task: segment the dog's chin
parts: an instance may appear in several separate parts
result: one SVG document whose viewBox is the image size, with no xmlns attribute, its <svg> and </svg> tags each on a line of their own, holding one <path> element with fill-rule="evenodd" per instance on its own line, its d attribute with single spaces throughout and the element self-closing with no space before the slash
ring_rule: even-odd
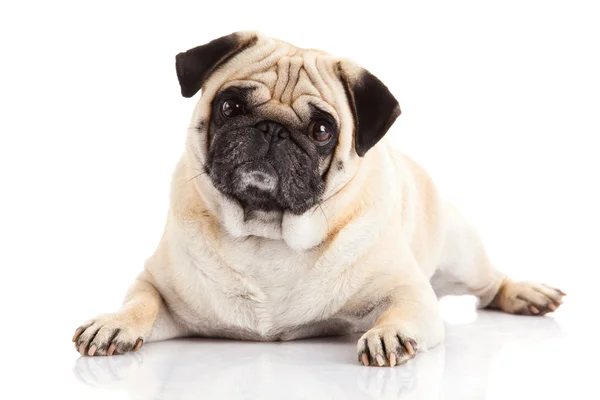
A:
<svg viewBox="0 0 600 400">
<path fill-rule="evenodd" d="M 271 212 L 282 212 L 285 207 L 278 202 L 277 196 L 279 185 L 279 177 L 274 167 L 267 161 L 260 160 L 244 163 L 235 168 L 232 177 L 231 191 L 230 196 L 234 198 L 243 207 L 246 212 L 258 211 Z"/>
<path fill-rule="evenodd" d="M 281 179 L 272 164 L 267 161 L 255 161 L 242 164 L 234 169 L 232 176 L 231 185 L 225 194 L 240 205 L 248 217 L 262 215 L 266 213 L 275 214 L 289 213 L 299 215 L 307 211 L 316 204 L 316 200 L 304 193 L 292 197 L 291 201 L 286 201 L 286 196 L 281 193 Z"/>
<path fill-rule="evenodd" d="M 287 175 L 291 171 L 279 170 L 274 167 L 272 161 L 268 159 L 257 159 L 259 160 L 246 161 L 239 164 L 230 169 L 219 168 L 214 166 L 207 170 L 212 179 L 216 189 L 235 202 L 243 209 L 246 216 L 268 213 L 274 213 L 278 214 L 287 213 L 298 215 L 305 213 L 318 203 L 318 195 L 304 185 L 295 186 L 289 185 L 290 179 Z M 299 183 L 303 183 L 302 178 Z"/>
</svg>

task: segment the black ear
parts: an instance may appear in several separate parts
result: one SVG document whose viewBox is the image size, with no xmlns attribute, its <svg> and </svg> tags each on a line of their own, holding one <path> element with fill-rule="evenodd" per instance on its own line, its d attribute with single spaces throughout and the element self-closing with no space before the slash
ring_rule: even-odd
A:
<svg viewBox="0 0 600 400">
<path fill-rule="evenodd" d="M 360 158 L 383 137 L 401 113 L 399 103 L 384 83 L 368 71 L 362 68 L 349 75 L 340 64 L 340 73 L 353 114 L 355 123 L 355 149 Z M 356 69 L 355 66 L 349 69 Z"/>
<path fill-rule="evenodd" d="M 176 69 L 177 75 L 181 89 L 181 95 L 187 98 L 194 96 L 201 88 L 210 75 L 221 65 L 222 65 L 239 52 L 253 45 L 257 40 L 257 35 L 245 32 L 237 32 L 214 40 L 206 44 L 196 47 L 176 55 Z"/>
</svg>

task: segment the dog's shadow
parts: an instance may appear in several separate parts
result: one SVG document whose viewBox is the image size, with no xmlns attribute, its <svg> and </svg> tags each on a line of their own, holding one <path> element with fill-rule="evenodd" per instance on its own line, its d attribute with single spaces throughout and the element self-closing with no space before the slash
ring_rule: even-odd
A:
<svg viewBox="0 0 600 400">
<path fill-rule="evenodd" d="M 80 357 L 75 364 L 74 373 L 81 382 L 97 388 L 124 391 L 133 399 L 209 398 L 222 399 L 247 398 L 274 399 L 319 399 L 323 398 L 342 399 L 380 398 L 433 399 L 452 394 L 462 398 L 485 398 L 487 376 L 496 356 L 507 344 L 527 340 L 547 340 L 560 336 L 560 328 L 552 318 L 519 317 L 481 310 L 474 322 L 460 325 L 448 325 L 446 343 L 424 353 L 405 365 L 393 368 L 362 367 L 358 363 L 355 351 L 358 335 L 272 343 L 264 343 L 203 339 L 185 339 L 146 344 L 139 352 L 113 357 Z M 515 332 L 516 319 L 520 327 L 520 332 Z M 514 328 L 503 329 L 506 325 Z"/>
</svg>

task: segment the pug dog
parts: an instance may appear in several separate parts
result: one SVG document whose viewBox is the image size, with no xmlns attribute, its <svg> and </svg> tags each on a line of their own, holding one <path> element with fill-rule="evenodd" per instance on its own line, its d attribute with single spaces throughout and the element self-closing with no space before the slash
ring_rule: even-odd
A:
<svg viewBox="0 0 600 400">
<path fill-rule="evenodd" d="M 475 229 L 452 206 L 441 201 L 432 180 L 422 167 L 388 143 L 386 135 L 401 112 L 398 101 L 382 81 L 350 59 L 333 56 L 319 50 L 299 48 L 256 32 L 243 31 L 225 36 L 176 55 L 175 65 L 182 96 L 189 98 L 201 91 L 188 128 L 185 149 L 173 175 L 169 211 L 161 242 L 127 293 L 121 310 L 93 318 L 77 328 L 73 340 L 81 355 L 95 356 L 114 355 L 138 350 L 143 343 L 185 336 L 217 337 L 257 341 L 289 340 L 319 336 L 364 333 L 357 343 L 357 361 L 366 366 L 393 366 L 402 364 L 444 340 L 444 326 L 436 300 L 443 295 L 472 295 L 478 298 L 478 307 L 497 309 L 509 313 L 541 316 L 560 307 L 564 294 L 561 290 L 539 283 L 513 281 L 491 264 Z"/>
</svg>

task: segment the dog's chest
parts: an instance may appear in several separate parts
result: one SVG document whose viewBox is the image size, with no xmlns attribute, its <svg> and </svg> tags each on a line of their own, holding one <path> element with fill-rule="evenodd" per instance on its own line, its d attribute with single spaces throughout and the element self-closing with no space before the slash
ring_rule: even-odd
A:
<svg viewBox="0 0 600 400">
<path fill-rule="evenodd" d="M 321 284 L 322 279 L 315 279 L 312 270 L 319 256 L 318 250 L 303 252 L 293 251 L 282 242 L 251 237 L 242 241 L 221 241 L 217 257 L 207 257 L 206 252 L 192 252 L 193 259 L 193 290 L 187 290 L 187 297 L 183 299 L 188 305 L 188 310 L 201 310 L 193 322 L 191 313 L 186 311 L 188 321 L 203 334 L 255 339 L 275 339 L 292 336 L 310 336 L 323 333 L 324 329 L 334 329 L 339 332 L 346 328 L 343 322 L 337 321 L 320 328 L 314 315 L 327 316 L 333 294 Z M 208 315 L 215 320 L 206 323 Z"/>
</svg>

